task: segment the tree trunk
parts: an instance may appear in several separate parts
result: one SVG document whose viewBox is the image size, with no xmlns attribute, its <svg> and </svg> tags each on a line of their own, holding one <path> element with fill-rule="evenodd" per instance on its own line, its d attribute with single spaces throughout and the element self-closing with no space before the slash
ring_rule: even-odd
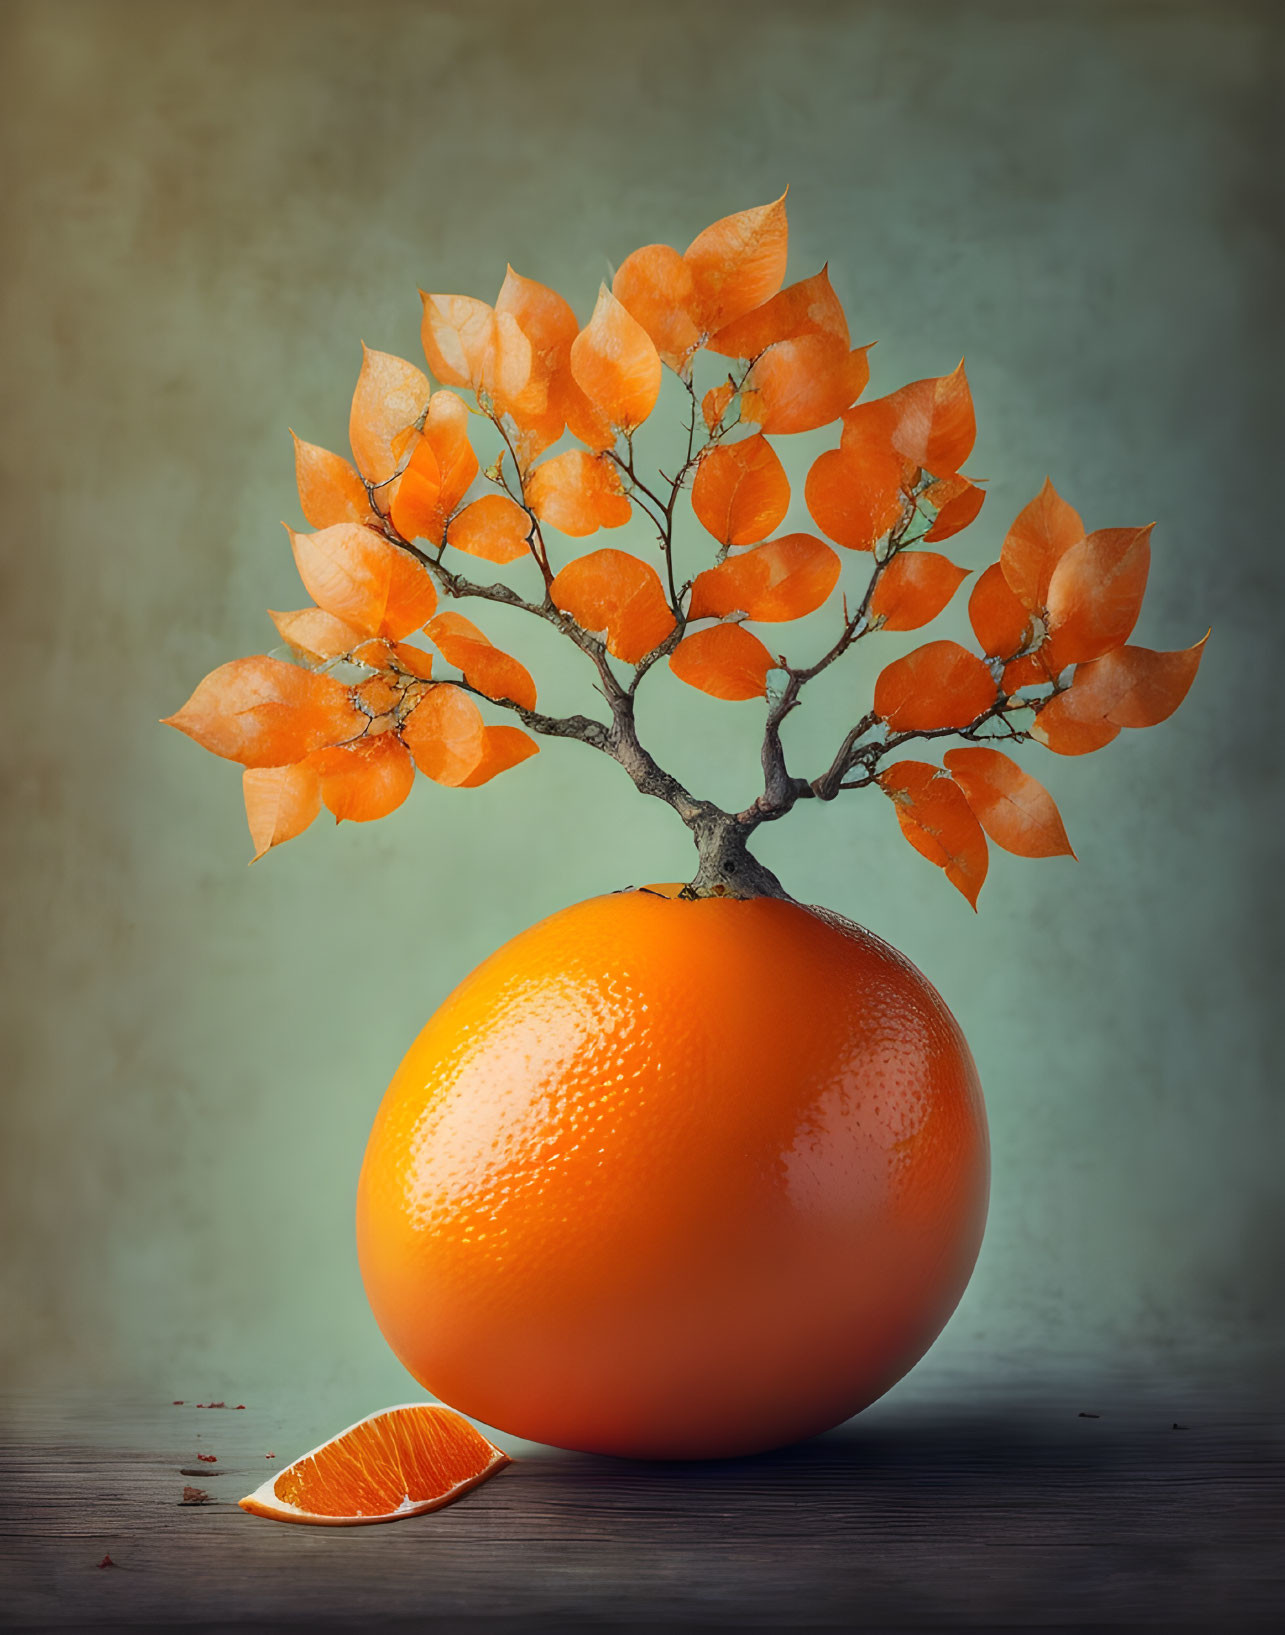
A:
<svg viewBox="0 0 1285 1635">
<path fill-rule="evenodd" d="M 724 897 L 744 899 L 766 896 L 793 901 L 776 877 L 751 854 L 747 845 L 750 829 L 728 814 L 704 815 L 691 825 L 699 856 L 698 873 L 682 894 L 687 898 Z"/>
</svg>

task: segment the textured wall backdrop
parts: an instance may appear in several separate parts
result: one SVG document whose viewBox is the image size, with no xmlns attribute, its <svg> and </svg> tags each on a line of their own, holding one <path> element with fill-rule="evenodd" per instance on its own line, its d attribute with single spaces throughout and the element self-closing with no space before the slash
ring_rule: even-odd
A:
<svg viewBox="0 0 1285 1635">
<path fill-rule="evenodd" d="M 250 871 L 237 770 L 156 725 L 217 662 L 276 642 L 263 609 L 301 603 L 280 518 L 296 519 L 288 431 L 340 448 L 361 340 L 417 358 L 418 286 L 493 295 L 508 260 L 589 310 L 599 279 L 637 243 L 686 240 L 715 217 L 790 190 L 793 277 L 828 263 L 859 340 L 876 339 L 873 391 L 950 368 L 966 353 L 982 427 L 972 468 L 991 480 L 986 512 L 954 554 L 979 567 L 1048 471 L 1093 526 L 1159 520 L 1143 642 L 1174 648 L 1215 627 L 1199 684 L 1176 719 L 1080 762 L 1029 756 L 1059 798 L 1081 862 L 995 859 L 979 917 L 901 841 L 889 807 L 873 795 L 797 813 L 759 848 L 797 894 L 863 920 L 919 961 L 961 1017 L 987 1087 L 996 1159 L 991 1227 L 976 1278 L 939 1355 L 1172 1349 L 1212 1341 L 1234 1356 L 1267 1332 L 1279 1295 L 1279 766 L 1263 731 L 1282 622 L 1276 371 L 1275 7 L 1221 4 L 602 4 L 379 0 L 9 0 L 0 19 L 6 183 L 3 604 L 7 696 L 3 1343 L 14 1380 L 119 1380 L 181 1395 L 344 1380 L 368 1407 L 406 1387 L 366 1312 L 352 1248 L 352 1196 L 365 1137 L 385 1082 L 428 1011 L 496 943 L 570 899 L 687 869 L 688 839 L 669 811 L 637 799 L 616 767 L 566 744 L 478 793 L 422 787 L 381 825 L 317 828 Z M 758 709 L 714 703 L 660 678 L 645 724 L 688 775 L 715 793 L 751 795 Z M 585 700 L 576 669 L 546 644 L 523 644 L 556 705 Z M 800 764 L 832 741 L 840 718 L 815 705 L 794 726 Z M 891 640 L 827 690 L 835 712 L 893 651 Z"/>
</svg>

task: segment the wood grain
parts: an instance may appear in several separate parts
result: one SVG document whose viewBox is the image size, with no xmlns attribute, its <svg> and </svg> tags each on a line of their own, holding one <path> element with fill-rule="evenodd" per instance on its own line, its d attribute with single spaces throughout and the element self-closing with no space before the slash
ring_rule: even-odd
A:
<svg viewBox="0 0 1285 1635">
<path fill-rule="evenodd" d="M 534 1629 L 675 1629 L 1124 1627 L 1236 1629 L 1272 1625 L 1284 1611 L 1282 1439 L 1262 1389 L 1201 1383 L 1050 1388 L 1027 1395 L 980 1380 L 937 1381 L 933 1392 L 904 1388 L 831 1435 L 766 1457 L 717 1463 L 645 1465 L 507 1443 L 516 1462 L 448 1510 L 394 1524 L 344 1530 L 289 1527 L 244 1515 L 234 1501 L 262 1480 L 272 1450 L 284 1461 L 335 1429 L 306 1404 L 219 1410 L 78 1398 L 8 1401 L 0 1485 L 0 1623 L 9 1628 L 85 1630 L 103 1626 L 203 1630 L 412 1628 L 494 1635 Z M 209 1504 L 181 1504 L 187 1485 L 209 1492 Z"/>
</svg>

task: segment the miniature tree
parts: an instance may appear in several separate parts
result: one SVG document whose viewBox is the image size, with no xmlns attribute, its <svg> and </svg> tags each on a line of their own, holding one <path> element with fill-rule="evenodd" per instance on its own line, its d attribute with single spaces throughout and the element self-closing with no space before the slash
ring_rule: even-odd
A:
<svg viewBox="0 0 1285 1635">
<path fill-rule="evenodd" d="M 365 348 L 349 421 L 354 461 L 295 439 L 300 506 L 312 532 L 288 532 L 310 607 L 271 615 L 293 657 L 249 656 L 214 670 L 168 723 L 241 766 L 255 856 L 301 833 L 325 804 L 338 820 L 379 819 L 406 800 L 418 771 L 443 786 L 474 788 L 536 753 L 536 737 L 573 739 L 618 761 L 641 792 L 670 803 L 694 835 L 700 861 L 689 895 L 786 895 L 746 845 L 754 831 L 798 805 L 874 786 L 891 801 L 905 837 L 975 905 L 988 865 L 987 840 L 1025 857 L 1072 851 L 1052 797 L 1004 751 L 1032 738 L 1058 755 L 1081 755 L 1169 716 L 1192 684 L 1204 643 L 1171 653 L 1129 645 L 1148 577 L 1150 527 L 1087 529 L 1048 480 L 1007 531 L 997 558 L 976 577 L 967 606 L 978 649 L 932 640 L 882 669 L 868 711 L 840 728 L 829 763 L 804 775 L 789 765 L 782 731 L 814 678 L 876 632 L 919 630 L 942 612 L 968 574 L 933 548 L 977 519 L 985 490 L 962 470 L 975 442 L 974 410 L 963 367 L 865 402 L 868 346 L 855 347 L 826 269 L 787 287 L 785 199 L 716 221 L 683 252 L 655 244 L 629 254 L 583 327 L 561 295 L 509 269 L 494 306 L 464 295 L 423 295 L 422 340 L 431 375 L 397 357 Z M 724 701 L 765 700 L 762 793 L 744 810 L 729 813 L 664 770 L 639 738 L 634 702 L 650 671 L 663 660 L 684 683 Z M 463 602 L 504 604 L 550 624 L 582 651 L 609 714 L 542 714 L 531 674 L 455 607 Z M 666 367 L 686 394 L 686 452 L 672 476 L 644 466 L 645 433 Z M 839 433 L 807 473 L 805 503 L 818 531 L 781 534 L 791 488 L 772 440 L 826 427 Z M 655 534 L 651 560 L 608 545 L 576 555 L 579 541 L 637 518 Z M 774 629 L 830 605 L 834 621 L 820 653 L 793 651 Z M 840 584 L 854 556 L 869 566 L 850 586 Z M 409 639 L 423 630 L 438 656 Z"/>
</svg>

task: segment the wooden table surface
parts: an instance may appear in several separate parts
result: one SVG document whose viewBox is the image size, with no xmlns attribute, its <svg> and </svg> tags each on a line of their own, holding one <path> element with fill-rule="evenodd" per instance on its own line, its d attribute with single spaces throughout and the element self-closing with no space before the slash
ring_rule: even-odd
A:
<svg viewBox="0 0 1285 1635">
<path fill-rule="evenodd" d="M 344 1529 L 286 1526 L 245 1515 L 234 1502 L 279 1464 L 341 1427 L 304 1402 L 212 1410 L 158 1400 L 8 1399 L 0 1480 L 0 1626 L 17 1629 L 378 1630 L 495 1635 L 532 1630 L 946 1629 L 1267 1628 L 1284 1616 L 1282 1437 L 1264 1382 L 1135 1377 L 1065 1384 L 924 1373 L 839 1430 L 783 1452 L 735 1462 L 647 1465 L 506 1443 L 516 1462 L 450 1508 L 395 1524 Z M 185 1485 L 206 1490 L 209 1503 L 182 1504 Z"/>
</svg>

